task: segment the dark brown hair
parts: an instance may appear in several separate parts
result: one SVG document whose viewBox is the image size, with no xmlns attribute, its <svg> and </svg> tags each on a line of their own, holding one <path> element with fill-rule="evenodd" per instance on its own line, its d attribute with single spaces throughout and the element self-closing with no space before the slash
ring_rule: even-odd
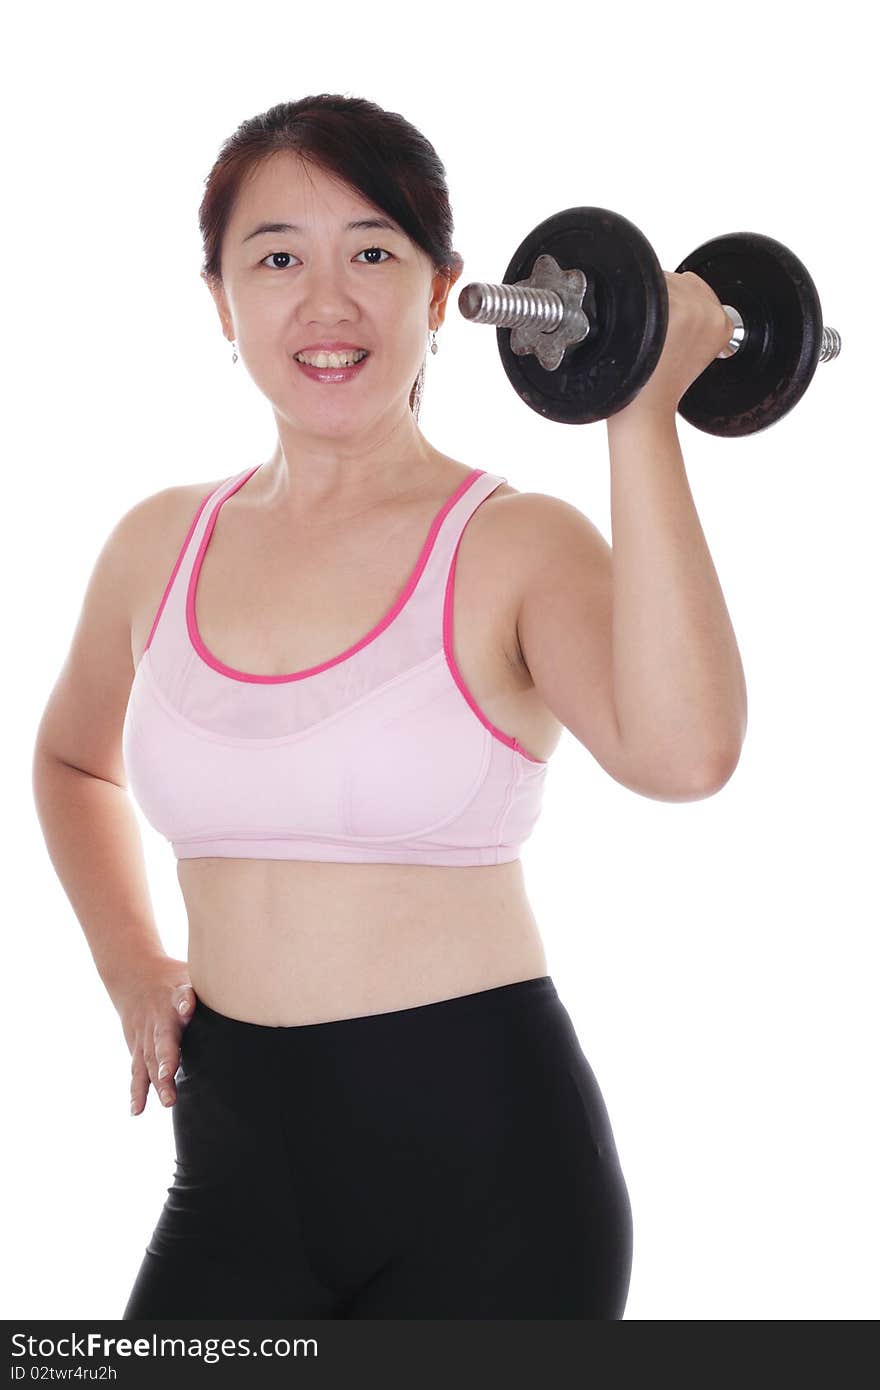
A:
<svg viewBox="0 0 880 1390">
<path fill-rule="evenodd" d="M 452 247 L 453 222 L 444 166 L 430 142 L 398 113 L 387 111 L 367 99 L 326 93 L 276 105 L 242 123 L 222 146 L 208 177 L 199 212 L 204 257 L 202 271 L 208 283 L 221 284 L 221 252 L 224 235 L 244 180 L 274 154 L 284 151 L 292 152 L 358 190 L 366 200 L 389 215 L 430 258 L 434 274 L 449 274 L 461 262 Z M 408 400 L 418 421 L 425 367 L 424 359 Z"/>
</svg>

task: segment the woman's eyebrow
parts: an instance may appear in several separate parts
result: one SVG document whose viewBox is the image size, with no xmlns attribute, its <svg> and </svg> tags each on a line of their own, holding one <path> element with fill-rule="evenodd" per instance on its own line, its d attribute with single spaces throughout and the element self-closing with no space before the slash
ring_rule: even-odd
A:
<svg viewBox="0 0 880 1390">
<path fill-rule="evenodd" d="M 255 237 L 265 234 L 276 234 L 290 232 L 302 234 L 307 230 L 299 225 L 283 222 L 262 222 L 243 239 L 243 243 Z M 371 218 L 352 221 L 345 224 L 343 230 L 388 230 L 398 233 L 399 227 L 385 219 L 375 219 Z"/>
</svg>

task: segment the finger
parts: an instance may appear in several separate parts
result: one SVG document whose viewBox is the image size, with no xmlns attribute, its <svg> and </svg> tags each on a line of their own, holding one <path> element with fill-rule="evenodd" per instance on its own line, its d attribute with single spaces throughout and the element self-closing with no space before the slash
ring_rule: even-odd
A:
<svg viewBox="0 0 880 1390">
<path fill-rule="evenodd" d="M 735 325 L 734 321 L 722 305 L 719 332 L 721 340 L 719 350 L 722 356 L 726 358 L 732 356 L 735 349 L 730 348 L 730 343 L 735 331 Z"/>
<path fill-rule="evenodd" d="M 191 984 L 179 986 L 174 995 L 174 1003 L 180 1017 L 188 1022 L 193 1013 L 195 1005 L 195 994 Z"/>
<path fill-rule="evenodd" d="M 706 294 L 710 301 L 719 307 L 723 308 L 722 302 L 713 287 L 705 279 L 688 270 L 685 274 Z"/>
<path fill-rule="evenodd" d="M 158 1064 L 155 1049 L 155 1025 L 146 1027 L 142 1048 L 144 1064 L 149 1078 L 149 1084 L 153 1086 L 158 1095 L 160 1087 L 158 1080 Z"/>
<path fill-rule="evenodd" d="M 716 298 L 715 293 L 710 284 L 702 277 L 691 271 L 687 271 L 683 273 L 694 281 L 704 291 Z"/>
<path fill-rule="evenodd" d="M 167 1056 L 168 1050 L 167 1045 L 163 1046 L 166 1025 L 157 1020 L 153 1025 L 151 1055 L 145 1058 L 152 1082 L 163 1106 L 168 1107 L 173 1103 L 175 1096 L 173 1083 L 170 1073 L 164 1070 L 161 1079 L 159 1075 L 160 1066 L 168 1067 L 171 1059 Z"/>
<path fill-rule="evenodd" d="M 156 1046 L 157 1066 L 157 1082 L 161 1099 L 165 1102 L 166 1092 L 171 1098 L 170 1104 L 176 1097 L 176 1089 L 173 1079 L 179 1066 L 180 1052 L 178 1037 L 179 1024 L 164 1024 L 158 1028 Z"/>
<path fill-rule="evenodd" d="M 138 1049 L 132 1057 L 131 1104 L 131 1112 L 138 1115 L 144 1108 L 149 1088 L 149 1075 L 140 1052 Z"/>
</svg>

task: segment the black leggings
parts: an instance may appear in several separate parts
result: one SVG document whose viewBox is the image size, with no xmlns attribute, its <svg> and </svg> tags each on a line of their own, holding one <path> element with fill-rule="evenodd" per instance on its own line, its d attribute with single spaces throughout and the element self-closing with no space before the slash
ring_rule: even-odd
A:
<svg viewBox="0 0 880 1390">
<path fill-rule="evenodd" d="M 172 1118 L 176 1149 L 175 1175 L 122 1318 L 522 1318 L 621 1319 L 626 1304 L 632 1263 L 632 1214 L 605 1103 L 550 975 L 405 1009 L 314 1024 L 278 1027 L 237 1020 L 198 1003 L 183 1033 Z"/>
</svg>

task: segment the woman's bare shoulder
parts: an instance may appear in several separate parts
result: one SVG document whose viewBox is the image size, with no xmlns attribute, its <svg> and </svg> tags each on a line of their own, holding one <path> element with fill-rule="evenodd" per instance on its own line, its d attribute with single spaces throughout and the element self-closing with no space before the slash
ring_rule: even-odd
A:
<svg viewBox="0 0 880 1390">
<path fill-rule="evenodd" d="M 185 532 L 201 503 L 219 487 L 224 480 L 220 478 L 213 481 L 172 484 L 144 497 L 132 505 L 121 520 L 130 542 L 136 545 L 141 538 L 150 544 L 170 539 L 169 533 L 178 530 L 182 523 Z"/>
<path fill-rule="evenodd" d="M 148 514 L 166 514 L 177 509 L 185 510 L 191 503 L 194 508 L 221 486 L 225 479 L 221 477 L 214 480 L 195 482 L 183 482 L 170 485 L 144 498 L 140 504 Z"/>
<path fill-rule="evenodd" d="M 174 563 L 200 506 L 225 479 L 212 481 L 172 484 L 144 497 L 132 505 L 120 520 L 115 530 L 115 542 L 124 554 L 128 573 L 132 581 L 132 598 L 135 608 L 145 587 L 150 593 L 158 575 L 165 574 Z"/>
</svg>

